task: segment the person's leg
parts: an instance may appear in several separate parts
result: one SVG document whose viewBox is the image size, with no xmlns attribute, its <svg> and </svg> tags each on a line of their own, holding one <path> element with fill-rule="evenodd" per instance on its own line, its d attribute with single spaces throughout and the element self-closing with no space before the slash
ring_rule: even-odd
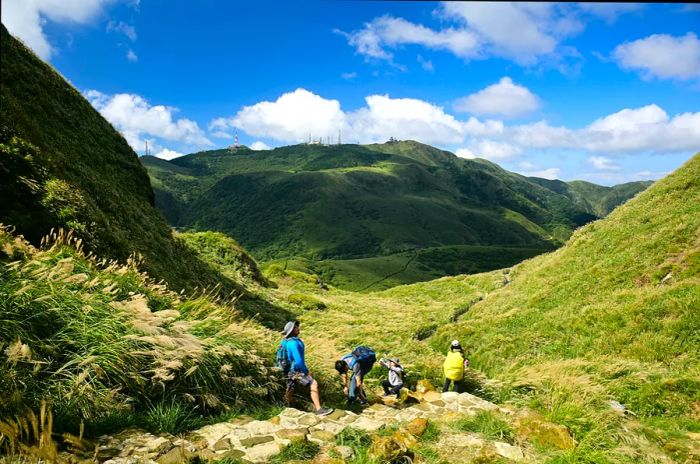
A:
<svg viewBox="0 0 700 464">
<path fill-rule="evenodd" d="M 400 385 L 392 386 L 391 391 L 391 393 L 395 394 L 398 398 L 400 395 L 400 390 L 402 389 L 403 385 L 404 384 L 398 384 Z"/>
<path fill-rule="evenodd" d="M 291 373 L 287 376 L 286 383 L 286 388 L 284 396 L 284 400 L 289 407 L 293 400 L 294 390 L 296 381 L 294 379 Z"/>
<path fill-rule="evenodd" d="M 383 380 L 381 384 L 385 395 L 389 395 L 391 393 L 392 387 L 391 383 L 387 380 Z"/>
<path fill-rule="evenodd" d="M 310 397 L 316 411 L 320 409 L 321 408 L 319 391 L 318 389 L 318 385 L 317 380 L 313 379 L 310 385 Z"/>
<path fill-rule="evenodd" d="M 357 392 L 356 376 L 353 373 L 351 376 L 350 383 L 348 391 L 348 399 L 350 403 L 354 402 L 356 398 Z"/>
<path fill-rule="evenodd" d="M 446 378 L 444 384 L 442 392 L 447 392 L 449 391 L 450 383 L 451 382 L 449 378 Z"/>
</svg>

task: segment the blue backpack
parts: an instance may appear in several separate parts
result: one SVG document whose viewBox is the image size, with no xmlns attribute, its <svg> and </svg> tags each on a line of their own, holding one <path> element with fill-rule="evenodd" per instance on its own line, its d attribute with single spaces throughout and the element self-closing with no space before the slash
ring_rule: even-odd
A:
<svg viewBox="0 0 700 464">
<path fill-rule="evenodd" d="M 372 366 L 376 361 L 376 355 L 374 351 L 369 347 L 365 346 L 357 346 L 348 357 L 350 356 L 353 358 L 350 363 L 351 369 L 357 361 L 364 365 L 368 366 Z"/>
<path fill-rule="evenodd" d="M 287 375 L 290 371 L 292 362 L 290 358 L 286 347 L 287 339 L 283 339 L 280 344 L 277 351 L 275 365 L 276 367 L 280 368 L 283 374 Z"/>
</svg>

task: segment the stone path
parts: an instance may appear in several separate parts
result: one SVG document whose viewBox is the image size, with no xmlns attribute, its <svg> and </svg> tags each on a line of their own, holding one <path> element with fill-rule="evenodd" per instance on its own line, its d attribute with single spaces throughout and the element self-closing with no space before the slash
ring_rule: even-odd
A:
<svg viewBox="0 0 700 464">
<path fill-rule="evenodd" d="M 110 464 L 150 463 L 159 464 L 171 464 L 185 462 L 197 456 L 201 459 L 214 461 L 229 458 L 239 459 L 254 463 L 266 462 L 292 443 L 308 440 L 319 444 L 324 448 L 334 448 L 336 454 L 348 459 L 352 457 L 352 448 L 335 446 L 335 437 L 348 427 L 372 433 L 390 425 L 412 422 L 416 419 L 456 419 L 463 415 L 476 415 L 479 411 L 490 410 L 499 411 L 504 414 L 512 414 L 512 410 L 500 408 L 494 404 L 467 393 L 441 393 L 429 391 L 418 395 L 411 393 L 414 403 L 410 405 L 399 405 L 392 402 L 374 404 L 358 414 L 349 411 L 337 410 L 325 417 L 291 408 L 287 408 L 277 416 L 265 421 L 244 417 L 203 427 L 180 438 L 167 434 L 154 435 L 135 429 L 126 430 L 115 436 L 103 436 L 98 439 L 98 461 Z M 486 440 L 475 434 L 449 434 L 440 438 L 442 446 L 452 449 L 462 449 L 472 447 L 483 447 Z M 526 455 L 521 448 L 500 442 L 492 442 L 491 448 L 497 455 L 517 462 L 526 459 Z"/>
</svg>

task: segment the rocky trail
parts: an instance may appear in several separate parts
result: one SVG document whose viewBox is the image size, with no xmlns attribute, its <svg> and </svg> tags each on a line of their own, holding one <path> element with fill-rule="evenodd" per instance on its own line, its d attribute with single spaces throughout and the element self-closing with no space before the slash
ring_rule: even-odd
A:
<svg viewBox="0 0 700 464">
<path fill-rule="evenodd" d="M 338 436 L 349 428 L 367 433 L 372 440 L 367 455 L 373 462 L 420 462 L 413 454 L 430 422 L 437 424 L 441 432 L 432 439 L 432 446 L 448 462 L 472 462 L 477 459 L 481 462 L 540 462 L 528 443 L 513 444 L 487 438 L 478 433 L 456 431 L 447 424 L 460 418 L 474 416 L 485 410 L 506 417 L 510 421 L 530 423 L 531 434 L 564 449 L 574 446 L 573 441 L 565 428 L 539 420 L 520 411 L 504 408 L 467 393 L 425 391 L 421 393 L 410 392 L 408 401 L 399 404 L 393 398 L 371 405 L 358 414 L 338 409 L 324 417 L 289 407 L 270 420 L 255 420 L 249 417 L 239 417 L 229 421 L 206 426 L 180 437 L 167 434 L 152 434 L 136 429 L 128 429 L 116 435 L 100 437 L 90 450 L 86 449 L 81 457 L 78 449 L 62 457 L 68 462 L 103 462 L 111 464 L 149 463 L 162 464 L 215 461 L 260 463 L 269 461 L 289 446 L 309 441 L 320 445 L 320 451 L 312 462 L 334 464 L 350 462 L 354 459 L 354 449 L 339 443 Z"/>
</svg>

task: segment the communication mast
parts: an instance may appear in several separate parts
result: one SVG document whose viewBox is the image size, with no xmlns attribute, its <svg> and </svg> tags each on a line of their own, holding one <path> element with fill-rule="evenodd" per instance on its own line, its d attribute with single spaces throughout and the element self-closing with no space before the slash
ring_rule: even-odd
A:
<svg viewBox="0 0 700 464">
<path fill-rule="evenodd" d="M 234 149 L 238 149 L 239 147 L 238 137 L 237 128 L 235 129 L 234 142 Z"/>
<path fill-rule="evenodd" d="M 145 156 L 149 156 L 149 153 L 148 142 L 146 139 L 145 144 Z"/>
</svg>

